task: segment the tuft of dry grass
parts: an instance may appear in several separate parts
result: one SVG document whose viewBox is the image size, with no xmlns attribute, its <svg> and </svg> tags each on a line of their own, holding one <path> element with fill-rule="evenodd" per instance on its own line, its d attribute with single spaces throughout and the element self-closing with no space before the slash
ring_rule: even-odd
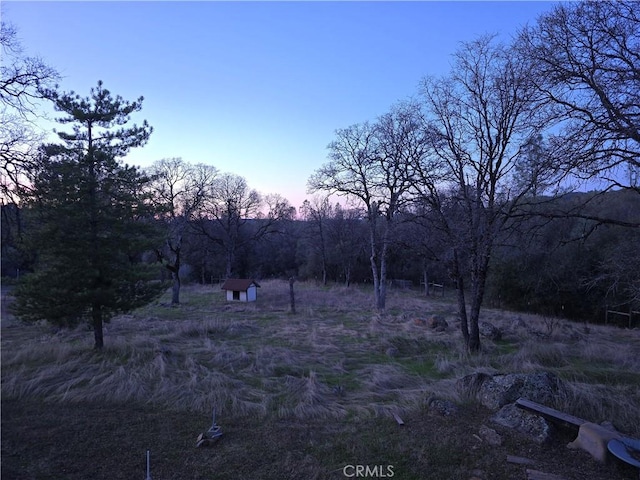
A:
<svg viewBox="0 0 640 480">
<path fill-rule="evenodd" d="M 591 384 L 576 382 L 564 382 L 560 393 L 555 400 L 555 408 L 596 423 L 611 421 L 618 430 L 637 437 L 640 433 L 638 410 L 640 403 L 640 385 L 613 385 Z"/>
</svg>

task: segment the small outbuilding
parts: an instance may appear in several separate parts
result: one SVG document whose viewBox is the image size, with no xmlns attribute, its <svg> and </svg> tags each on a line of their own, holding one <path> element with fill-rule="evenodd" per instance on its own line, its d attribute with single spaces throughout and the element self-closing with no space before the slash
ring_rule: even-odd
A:
<svg viewBox="0 0 640 480">
<path fill-rule="evenodd" d="M 222 286 L 221 289 L 226 291 L 226 297 L 227 301 L 232 301 L 249 302 L 256 301 L 257 297 L 257 290 L 260 286 L 254 279 L 227 279 Z"/>
</svg>

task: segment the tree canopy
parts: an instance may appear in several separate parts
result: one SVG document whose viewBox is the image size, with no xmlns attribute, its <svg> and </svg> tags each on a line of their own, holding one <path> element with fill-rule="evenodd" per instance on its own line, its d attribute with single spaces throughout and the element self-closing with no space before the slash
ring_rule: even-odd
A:
<svg viewBox="0 0 640 480">
<path fill-rule="evenodd" d="M 116 312 L 126 310 L 148 299 L 153 290 L 142 274 L 139 262 L 140 254 L 152 245 L 153 237 L 152 224 L 148 222 L 148 203 L 143 192 L 147 179 L 135 168 L 121 163 L 120 158 L 132 148 L 144 145 L 152 131 L 145 120 L 142 126 L 125 127 L 131 114 L 141 109 L 142 96 L 136 102 L 127 102 L 119 96 L 113 96 L 100 81 L 85 99 L 72 92 L 62 93 L 47 89 L 46 94 L 64 115 L 59 121 L 73 126 L 73 132 L 57 132 L 63 144 L 43 145 L 32 172 L 32 186 L 24 201 L 36 214 L 28 241 L 37 256 L 35 272 L 17 290 L 16 312 L 25 320 L 46 320 L 63 325 L 72 325 L 86 319 L 92 322 L 96 349 L 103 346 L 103 322 Z"/>
<path fill-rule="evenodd" d="M 564 161 L 573 174 L 588 178 L 598 176 L 617 186 L 638 188 L 638 175 L 640 165 L 640 3 L 631 1 L 603 0 L 559 4 L 548 13 L 541 16 L 536 24 L 523 29 L 515 46 L 522 57 L 527 59 L 531 78 L 539 90 L 554 107 L 556 130 L 552 138 L 558 149 L 557 161 Z"/>
</svg>

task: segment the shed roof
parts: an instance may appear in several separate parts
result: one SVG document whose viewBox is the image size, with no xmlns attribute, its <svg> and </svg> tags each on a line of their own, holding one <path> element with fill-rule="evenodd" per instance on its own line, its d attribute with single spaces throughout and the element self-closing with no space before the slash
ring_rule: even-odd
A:
<svg viewBox="0 0 640 480">
<path fill-rule="evenodd" d="M 249 289 L 253 285 L 260 288 L 260 286 L 255 280 L 251 279 L 227 279 L 222 286 L 221 289 L 225 290 L 240 291 L 245 291 Z"/>
</svg>

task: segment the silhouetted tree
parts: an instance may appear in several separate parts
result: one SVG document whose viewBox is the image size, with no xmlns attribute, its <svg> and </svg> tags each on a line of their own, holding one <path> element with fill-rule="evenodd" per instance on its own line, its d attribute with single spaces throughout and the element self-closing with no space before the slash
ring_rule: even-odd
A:
<svg viewBox="0 0 640 480">
<path fill-rule="evenodd" d="M 328 256 L 327 231 L 329 220 L 333 216 L 332 207 L 327 196 L 321 198 L 317 196 L 310 200 L 305 200 L 300 208 L 301 216 L 308 223 L 307 234 L 307 242 L 311 249 L 309 253 L 319 256 L 321 264 L 322 285 L 327 285 Z"/>
<path fill-rule="evenodd" d="M 89 318 L 94 330 L 95 348 L 103 348 L 103 324 L 116 312 L 129 309 L 149 299 L 154 292 L 144 280 L 136 260 L 138 255 L 153 244 L 151 224 L 147 222 L 148 205 L 143 194 L 146 179 L 136 168 L 123 165 L 118 159 L 125 156 L 130 149 L 145 144 L 152 130 L 146 121 L 140 126 L 125 127 L 131 114 L 140 110 L 143 97 L 131 103 L 113 95 L 99 82 L 86 99 L 75 94 L 47 90 L 46 95 L 64 115 L 58 122 L 73 125 L 73 133 L 57 132 L 64 144 L 52 144 L 44 147 L 32 174 L 32 192 L 23 200 L 38 213 L 38 222 L 30 233 L 30 241 L 37 254 L 36 271 L 17 290 L 17 314 L 25 320 L 45 320 L 62 325 L 72 325 Z"/>
<path fill-rule="evenodd" d="M 255 248 L 257 242 L 266 235 L 278 233 L 279 222 L 292 219 L 295 215 L 295 210 L 284 197 L 277 194 L 262 195 L 257 191 L 249 187 L 245 178 L 232 173 L 223 173 L 214 180 L 208 190 L 203 203 L 197 210 L 193 224 L 196 232 L 206 238 L 224 254 L 224 276 L 229 279 L 234 273 L 234 269 L 238 264 L 238 253 L 244 250 L 245 254 L 240 259 L 246 263 L 249 251 Z"/>
<path fill-rule="evenodd" d="M 55 70 L 45 64 L 42 60 L 26 55 L 18 40 L 16 28 L 3 21 L 0 25 L 0 44 L 2 61 L 0 63 L 0 200 L 2 207 L 2 256 L 3 272 L 8 273 L 7 265 L 12 264 L 14 270 L 21 267 L 29 255 L 21 249 L 23 222 L 19 199 L 22 190 L 29 187 L 28 175 L 32 167 L 38 148 L 44 137 L 34 126 L 33 120 L 38 115 L 36 103 L 43 99 L 43 88 L 49 86 L 57 77 Z"/>
<path fill-rule="evenodd" d="M 180 158 L 170 158 L 156 161 L 148 171 L 152 181 L 150 185 L 153 201 L 159 214 L 166 225 L 166 233 L 164 248 L 156 248 L 158 260 L 162 261 L 171 274 L 173 280 L 171 304 L 179 304 L 179 299 L 181 283 L 180 270 L 182 262 L 185 233 L 190 226 L 198 210 L 203 206 L 211 191 L 218 173 L 215 167 L 202 164 L 192 165 L 185 162 Z"/>
<path fill-rule="evenodd" d="M 445 235 L 451 248 L 451 275 L 457 284 L 458 307 L 462 333 L 468 349 L 474 352 L 480 350 L 479 319 L 491 257 L 496 239 L 507 226 L 510 216 L 541 178 L 552 177 L 554 172 L 543 161 L 528 183 L 514 177 L 514 169 L 523 153 L 522 146 L 538 132 L 541 108 L 534 85 L 530 82 L 526 64 L 510 53 L 508 48 L 495 44 L 490 36 L 463 45 L 456 55 L 456 62 L 449 76 L 439 79 L 426 78 L 422 88 L 427 126 L 433 138 L 431 154 L 423 157 L 426 162 L 416 165 L 414 185 L 420 202 L 429 209 L 438 231 Z M 467 311 L 467 292 L 464 281 L 468 271 L 470 279 L 470 310 Z"/>
<path fill-rule="evenodd" d="M 338 271 L 337 277 L 342 278 L 346 286 L 350 286 L 355 268 L 366 255 L 367 233 L 365 222 L 362 213 L 359 209 L 342 207 L 338 202 L 333 209 L 333 217 L 329 223 L 328 234 L 330 258 L 335 259 Z"/>
<path fill-rule="evenodd" d="M 573 175 L 585 178 L 607 179 L 611 185 L 638 188 L 633 182 L 623 183 L 626 177 L 632 180 L 640 165 L 640 54 L 640 3 L 633 1 L 603 0 L 559 4 L 550 12 L 542 15 L 536 24 L 526 28 L 520 34 L 516 47 L 528 64 L 529 76 L 541 94 L 554 106 L 556 123 L 554 133 L 549 139 L 558 150 L 557 157 Z M 631 176 L 623 176 L 618 167 L 628 167 Z"/>
<path fill-rule="evenodd" d="M 365 209 L 369 230 L 370 260 L 374 289 L 375 304 L 378 309 L 384 309 L 386 304 L 387 272 L 388 251 L 393 240 L 396 216 L 406 201 L 411 182 L 411 169 L 426 150 L 417 108 L 413 105 L 398 105 L 389 113 L 381 116 L 375 124 L 364 123 L 339 130 L 335 133 L 338 138 L 329 145 L 329 162 L 316 171 L 308 181 L 309 190 L 340 194 L 358 200 Z"/>
</svg>

